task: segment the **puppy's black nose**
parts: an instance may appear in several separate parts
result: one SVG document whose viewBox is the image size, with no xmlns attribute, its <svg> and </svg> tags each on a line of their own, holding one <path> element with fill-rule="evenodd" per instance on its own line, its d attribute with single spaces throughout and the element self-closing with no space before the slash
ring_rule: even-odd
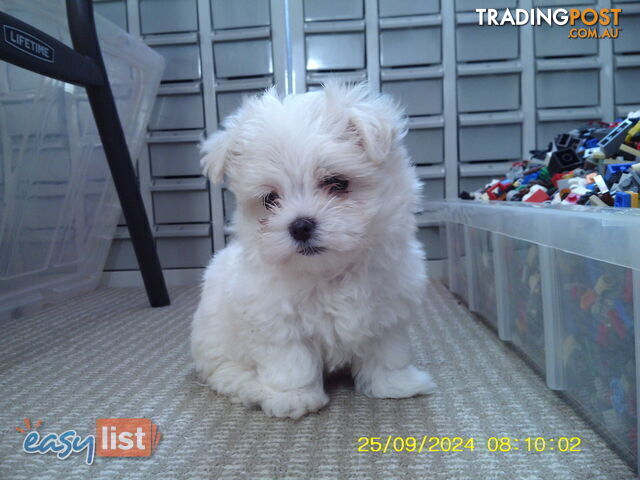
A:
<svg viewBox="0 0 640 480">
<path fill-rule="evenodd" d="M 311 237 L 316 226 L 316 222 L 312 218 L 306 217 L 301 217 L 294 220 L 289 226 L 289 232 L 292 238 L 300 242 L 304 242 L 308 241 Z"/>
</svg>

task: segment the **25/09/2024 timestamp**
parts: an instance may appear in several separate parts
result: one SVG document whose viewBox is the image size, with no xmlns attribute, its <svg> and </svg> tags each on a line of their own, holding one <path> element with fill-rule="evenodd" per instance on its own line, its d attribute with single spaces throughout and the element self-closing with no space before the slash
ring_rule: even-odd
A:
<svg viewBox="0 0 640 480">
<path fill-rule="evenodd" d="M 546 452 L 555 451 L 564 453 L 581 452 L 582 439 L 578 437 L 558 437 L 554 438 L 540 437 L 527 437 L 523 438 L 507 437 L 491 437 L 482 440 L 471 437 L 438 437 L 434 436 L 408 437 L 388 435 L 381 437 L 358 437 L 357 451 L 363 453 L 376 453 L 407 452 L 412 453 L 435 452 L 456 452 L 473 451 L 481 449 L 491 452 L 515 452 L 519 451 L 532 452 Z"/>
</svg>

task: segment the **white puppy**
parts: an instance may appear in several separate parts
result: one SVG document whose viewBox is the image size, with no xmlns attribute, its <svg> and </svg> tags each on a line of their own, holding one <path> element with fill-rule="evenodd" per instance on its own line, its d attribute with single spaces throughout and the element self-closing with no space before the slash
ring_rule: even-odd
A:
<svg viewBox="0 0 640 480">
<path fill-rule="evenodd" d="M 366 86 L 346 87 L 331 83 L 321 91 L 279 98 L 274 90 L 248 100 L 202 145 L 204 170 L 214 183 L 227 176 L 229 189 L 237 196 L 233 241 L 213 258 L 205 273 L 201 301 L 193 319 L 192 352 L 198 373 L 214 390 L 246 405 L 259 405 L 267 415 L 296 418 L 325 406 L 329 400 L 323 389 L 323 373 L 350 366 L 358 392 L 381 398 L 401 398 L 434 392 L 435 385 L 428 373 L 413 367 L 406 324 L 421 317 L 421 298 L 426 294 L 424 253 L 415 236 L 416 222 L 413 213 L 420 185 L 401 141 L 405 134 L 405 122 L 392 100 L 369 92 Z"/>
</svg>

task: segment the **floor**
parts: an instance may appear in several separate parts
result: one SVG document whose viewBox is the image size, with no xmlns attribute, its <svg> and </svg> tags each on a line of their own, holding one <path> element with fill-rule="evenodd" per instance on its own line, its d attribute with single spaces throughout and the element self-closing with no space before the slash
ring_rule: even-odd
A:
<svg viewBox="0 0 640 480">
<path fill-rule="evenodd" d="M 197 288 L 173 289 L 173 305 L 162 309 L 149 309 L 142 289 L 101 289 L 27 318 L 9 321 L 0 326 L 0 419 L 4 433 L 0 438 L 0 479 L 60 478 L 195 479 L 205 478 L 250 479 L 343 479 L 418 478 L 441 479 L 635 479 L 633 472 L 517 356 L 480 323 L 438 282 L 429 286 L 426 305 L 428 322 L 416 328 L 413 338 L 418 363 L 430 369 L 441 389 L 433 396 L 399 400 L 374 400 L 355 393 L 348 378 L 331 379 L 326 386 L 332 401 L 325 410 L 297 421 L 266 418 L 261 412 L 233 404 L 199 384 L 192 370 L 188 345 L 190 318 L 198 300 Z M 84 454 L 75 454 L 63 461 L 51 453 L 40 455 L 23 453 L 21 447 L 24 434 L 14 430 L 27 418 L 43 421 L 40 432 L 61 432 L 73 428 L 82 436 L 94 434 L 96 418 L 152 418 L 164 436 L 152 457 L 134 458 L 97 457 L 92 465 L 84 464 Z M 359 437 L 391 436 L 475 438 L 475 449 L 457 452 L 385 453 L 358 453 Z M 489 452 L 485 443 L 489 437 L 574 436 L 582 438 L 581 452 Z"/>
</svg>

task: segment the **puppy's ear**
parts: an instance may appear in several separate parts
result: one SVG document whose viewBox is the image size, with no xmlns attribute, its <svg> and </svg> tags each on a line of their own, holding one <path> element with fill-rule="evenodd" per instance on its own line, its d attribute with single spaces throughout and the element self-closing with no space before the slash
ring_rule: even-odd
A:
<svg viewBox="0 0 640 480">
<path fill-rule="evenodd" d="M 367 109 L 361 110 L 357 108 L 351 109 L 346 128 L 343 135 L 347 139 L 360 146 L 371 160 L 376 163 L 382 163 L 389 155 L 394 142 L 395 134 L 391 121 L 379 112 L 375 112 Z"/>
<path fill-rule="evenodd" d="M 230 136 L 227 131 L 219 130 L 202 142 L 200 146 L 200 151 L 204 156 L 200 159 L 200 164 L 203 170 L 203 174 L 209 177 L 212 183 L 217 184 L 222 182 L 227 164 L 228 159 L 230 152 Z"/>
<path fill-rule="evenodd" d="M 406 131 L 406 121 L 400 108 L 390 97 L 372 92 L 366 84 L 361 84 L 348 86 L 329 81 L 325 86 L 329 110 L 334 113 L 339 112 L 344 122 L 346 116 L 346 125 L 340 137 L 360 146 L 371 160 L 376 163 L 382 163 L 390 154 L 395 142 L 402 138 Z"/>
</svg>

